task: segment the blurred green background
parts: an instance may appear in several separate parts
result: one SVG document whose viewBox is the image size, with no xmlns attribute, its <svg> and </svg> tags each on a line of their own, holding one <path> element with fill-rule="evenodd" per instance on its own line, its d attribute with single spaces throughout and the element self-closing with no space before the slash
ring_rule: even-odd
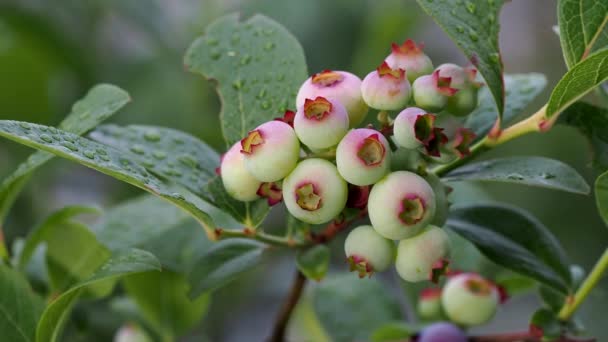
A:
<svg viewBox="0 0 608 342">
<path fill-rule="evenodd" d="M 184 71 L 182 57 L 189 44 L 210 21 L 226 13 L 238 11 L 246 15 L 262 13 L 285 25 L 302 43 L 311 73 L 327 68 L 349 70 L 362 77 L 388 53 L 391 41 L 400 42 L 409 37 L 425 43 L 427 53 L 437 65 L 444 62 L 466 63 L 463 55 L 413 0 L 284 0 L 280 1 L 264 0 L 0 0 L 0 119 L 12 119 L 55 125 L 69 112 L 71 104 L 97 82 L 115 83 L 129 92 L 134 100 L 111 121 L 118 123 L 142 123 L 166 126 L 190 132 L 221 151 L 224 147 L 219 132 L 219 101 L 212 87 L 202 78 Z M 506 185 L 483 185 L 459 196 L 474 201 L 477 195 L 522 206 L 540 218 L 558 237 L 574 262 L 588 269 L 608 244 L 608 231 L 597 215 L 593 198 L 540 189 Z M 265 263 L 262 272 L 251 274 L 217 293 L 209 315 L 198 330 L 213 340 L 232 341 L 261 340 L 266 334 L 293 272 L 292 254 Z M 67 204 L 81 203 L 107 206 L 138 193 L 134 189 L 100 174 L 61 160 L 55 160 L 39 172 L 19 198 L 5 228 L 8 241 L 27 233 L 27 229 L 51 211 Z M 507 73 L 540 72 L 547 76 L 550 86 L 529 109 L 540 106 L 565 70 L 558 38 L 553 31 L 556 0 L 508 1 L 501 13 L 501 50 Z M 541 155 L 561 160 L 575 167 L 592 183 L 598 173 L 589 167 L 590 153 L 583 138 L 573 130 L 559 127 L 548 133 L 528 136 L 495 149 L 483 157 L 514 155 Z M 521 330 L 527 328 L 527 318 L 539 301 L 534 296 L 514 299 L 484 331 Z M 608 333 L 603 325 L 608 303 L 608 284 L 604 283 L 585 305 L 583 314 L 592 333 L 608 339 Z M 8 175 L 31 150 L 6 141 L 0 141 L 0 177 Z M 336 241 L 334 257 L 338 269 L 342 269 L 340 243 Z"/>
</svg>

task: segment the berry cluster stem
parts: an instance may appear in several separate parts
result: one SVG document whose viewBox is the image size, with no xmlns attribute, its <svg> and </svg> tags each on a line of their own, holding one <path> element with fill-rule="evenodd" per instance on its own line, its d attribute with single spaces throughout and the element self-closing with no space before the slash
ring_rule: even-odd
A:
<svg viewBox="0 0 608 342">
<path fill-rule="evenodd" d="M 271 337 L 269 339 L 270 342 L 282 342 L 286 340 L 285 337 L 286 330 L 290 317 L 302 294 L 307 280 L 305 276 L 299 271 L 297 271 L 289 293 L 275 321 Z"/>
<path fill-rule="evenodd" d="M 568 297 L 558 315 L 558 318 L 563 321 L 567 321 L 574 313 L 581 304 L 587 297 L 601 279 L 604 273 L 608 268 L 608 247 L 599 259 L 589 275 L 585 279 L 572 297 Z"/>
</svg>

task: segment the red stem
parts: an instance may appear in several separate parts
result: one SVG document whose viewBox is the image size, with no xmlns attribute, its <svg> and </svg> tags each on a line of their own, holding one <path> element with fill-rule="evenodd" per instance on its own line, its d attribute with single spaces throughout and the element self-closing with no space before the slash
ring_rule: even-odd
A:
<svg viewBox="0 0 608 342">
<path fill-rule="evenodd" d="M 492 335 L 474 336 L 469 338 L 469 342 L 537 342 L 542 341 L 533 335 L 528 331 L 524 331 L 522 332 L 508 333 Z"/>
<path fill-rule="evenodd" d="M 353 222 L 365 217 L 367 214 L 367 209 L 362 209 L 356 216 L 348 220 L 343 219 L 339 220 L 335 220 L 328 224 L 321 232 L 316 233 L 310 232 L 309 238 L 312 242 L 320 244 L 329 242 L 339 233 L 347 228 Z"/>
</svg>

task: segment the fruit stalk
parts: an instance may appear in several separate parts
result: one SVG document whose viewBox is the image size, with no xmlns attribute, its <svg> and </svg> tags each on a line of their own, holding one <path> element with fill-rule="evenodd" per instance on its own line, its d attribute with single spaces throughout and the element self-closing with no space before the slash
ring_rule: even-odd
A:
<svg viewBox="0 0 608 342">
<path fill-rule="evenodd" d="M 269 339 L 270 342 L 282 342 L 286 340 L 285 335 L 288 322 L 295 307 L 299 301 L 306 283 L 306 277 L 299 271 L 297 271 L 289 293 L 275 321 L 271 336 Z"/>
</svg>

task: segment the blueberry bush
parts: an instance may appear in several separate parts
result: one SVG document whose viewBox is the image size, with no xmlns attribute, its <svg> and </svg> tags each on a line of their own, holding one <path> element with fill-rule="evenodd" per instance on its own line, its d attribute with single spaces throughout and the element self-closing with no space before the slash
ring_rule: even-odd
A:
<svg viewBox="0 0 608 342">
<path fill-rule="evenodd" d="M 593 190 L 572 166 L 539 155 L 477 160 L 485 152 L 528 133 L 546 132 L 557 126 L 572 126 L 588 139 L 594 155 L 593 166 L 601 172 L 607 170 L 608 94 L 602 84 L 608 80 L 608 1 L 558 0 L 558 33 L 567 70 L 542 107 L 516 123 L 547 83 L 542 74 L 504 74 L 498 41 L 501 0 L 417 0 L 420 7 L 440 26 L 467 57 L 468 65 L 445 63 L 437 66 L 421 44 L 409 39 L 386 47 L 386 55 L 362 78 L 348 71 L 326 69 L 309 73 L 303 48 L 282 25 L 260 14 L 245 18 L 235 13 L 215 20 L 190 46 L 184 56 L 185 68 L 214 84 L 223 105 L 219 117 L 226 149 L 220 153 L 192 135 L 168 127 L 102 124 L 131 101 L 128 92 L 108 83 L 95 86 L 73 106 L 70 114 L 56 127 L 14 120 L 0 120 L 0 137 L 37 150 L 0 184 L 0 228 L 19 194 L 36 170 L 55 157 L 70 160 L 139 188 L 146 193 L 105 210 L 84 205 L 65 206 L 46 217 L 24 237 L 8 243 L 0 238 L 0 329 L 3 341 L 34 341 L 91 340 L 86 331 L 106 328 L 118 342 L 173 341 L 189 333 L 205 316 L 216 291 L 260 265 L 277 250 L 295 255 L 295 276 L 272 326 L 264 327 L 269 341 L 293 340 L 458 342 L 557 341 L 592 341 L 575 313 L 608 269 L 608 248 L 591 270 L 573 264 L 552 231 L 531 214 L 515 206 L 492 202 L 460 203 L 455 193 L 462 182 L 500 182 L 587 195 Z M 479 333 L 473 328 L 490 322 L 504 303 L 521 294 L 536 291 L 544 303 L 530 316 L 529 324 L 514 332 Z M 290 332 L 290 322 L 306 295 L 321 333 Z M 400 311 L 385 282 L 377 280 L 391 273 L 405 292 L 415 293 L 407 318 Z M 595 180 L 594 194 L 600 216 L 608 223 L 608 171 Z M 283 221 L 282 229 L 266 229 L 265 222 L 272 207 Z M 121 328 L 105 327 L 90 316 L 117 315 Z M 475 266 L 480 258 L 493 265 L 493 272 Z M 343 253 L 327 247 L 331 242 L 343 240 Z M 342 259 L 341 270 L 330 268 L 330 260 Z M 93 302 L 97 311 L 86 310 Z"/>
</svg>

